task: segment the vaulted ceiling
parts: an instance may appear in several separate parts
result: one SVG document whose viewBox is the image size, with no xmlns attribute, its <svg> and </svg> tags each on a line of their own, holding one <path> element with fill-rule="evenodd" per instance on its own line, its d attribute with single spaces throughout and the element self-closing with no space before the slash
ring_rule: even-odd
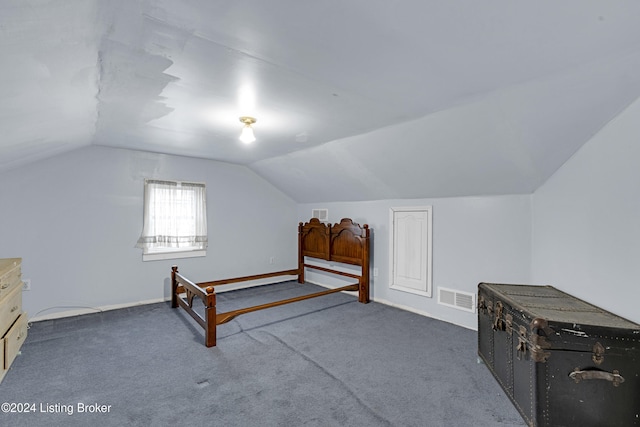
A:
<svg viewBox="0 0 640 427">
<path fill-rule="evenodd" d="M 342 1 L 257 0 L 237 1 L 203 0 L 3 0 L 0 4 L 0 171 L 91 144 L 205 158 L 246 165 L 299 202 L 383 199 L 525 193 L 531 193 L 607 123 L 640 96 L 640 1 L 539 0 L 531 3 L 466 0 Z M 256 116 L 256 142 L 247 146 L 238 141 L 241 115 Z"/>
</svg>

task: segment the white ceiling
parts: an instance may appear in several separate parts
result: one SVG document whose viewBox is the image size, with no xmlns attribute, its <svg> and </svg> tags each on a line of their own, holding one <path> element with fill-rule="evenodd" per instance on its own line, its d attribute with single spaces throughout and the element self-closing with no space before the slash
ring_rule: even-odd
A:
<svg viewBox="0 0 640 427">
<path fill-rule="evenodd" d="M 290 1 L 149 0 L 1 0 L 0 13 L 0 171 L 73 149 L 93 144 L 206 158 L 247 165 L 299 202 L 307 202 L 524 193 L 532 192 L 601 128 L 640 96 L 640 1 L 539 0 L 534 2 L 456 0 L 356 0 Z M 257 141 L 248 147 L 238 141 L 241 115 L 254 115 Z"/>
</svg>

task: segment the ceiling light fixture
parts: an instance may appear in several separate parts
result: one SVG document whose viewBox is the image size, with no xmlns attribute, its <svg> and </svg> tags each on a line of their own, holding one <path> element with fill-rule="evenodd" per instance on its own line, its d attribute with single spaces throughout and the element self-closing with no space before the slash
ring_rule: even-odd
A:
<svg viewBox="0 0 640 427">
<path fill-rule="evenodd" d="M 254 142 L 256 139 L 253 132 L 251 125 L 255 123 L 256 119 L 252 117 L 247 116 L 243 116 L 238 119 L 245 125 L 243 128 L 241 134 L 239 138 L 243 143 L 248 144 Z"/>
</svg>

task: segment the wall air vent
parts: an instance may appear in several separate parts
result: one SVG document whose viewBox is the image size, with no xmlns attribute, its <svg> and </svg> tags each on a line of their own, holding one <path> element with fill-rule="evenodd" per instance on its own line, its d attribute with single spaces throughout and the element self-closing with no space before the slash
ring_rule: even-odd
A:
<svg viewBox="0 0 640 427">
<path fill-rule="evenodd" d="M 473 313 L 475 312 L 475 294 L 446 288 L 438 287 L 438 302 L 439 304 L 466 311 Z"/>
<path fill-rule="evenodd" d="M 312 209 L 312 218 L 316 218 L 320 220 L 320 221 L 324 223 L 328 222 L 328 209 Z"/>
</svg>

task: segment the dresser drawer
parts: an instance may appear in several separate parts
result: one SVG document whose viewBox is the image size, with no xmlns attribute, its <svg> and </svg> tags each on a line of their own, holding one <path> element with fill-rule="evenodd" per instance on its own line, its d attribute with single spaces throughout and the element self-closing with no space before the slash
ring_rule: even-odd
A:
<svg viewBox="0 0 640 427">
<path fill-rule="evenodd" d="M 22 284 L 21 279 L 21 267 L 19 261 L 8 262 L 7 260 L 3 260 L 4 270 L 0 270 L 0 303 L 2 303 L 2 299 L 12 291 L 16 287 L 21 287 Z"/>
<path fill-rule="evenodd" d="M 22 311 L 22 289 L 19 287 L 14 287 L 11 292 L 2 299 L 0 306 L 0 335 L 4 334 L 11 326 Z"/>
<path fill-rule="evenodd" d="M 28 333 L 28 326 L 27 313 L 22 313 L 4 337 L 4 369 L 8 369 L 12 362 L 13 362 L 26 338 Z"/>
<path fill-rule="evenodd" d="M 5 365 L 5 338 L 3 337 L 1 338 L 0 339 L 0 381 L 4 375 L 6 370 Z"/>
</svg>

